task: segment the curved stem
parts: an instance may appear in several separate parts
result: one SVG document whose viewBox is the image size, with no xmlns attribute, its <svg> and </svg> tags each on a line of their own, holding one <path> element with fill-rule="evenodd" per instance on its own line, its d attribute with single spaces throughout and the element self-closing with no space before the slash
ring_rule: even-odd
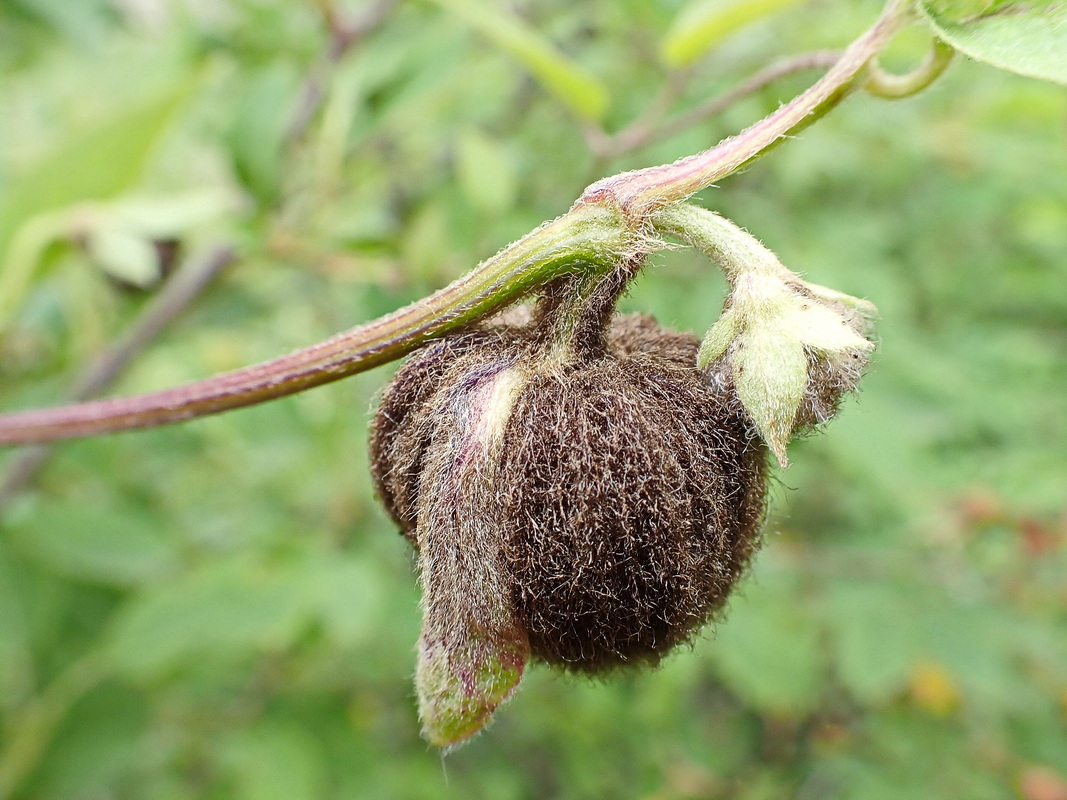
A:
<svg viewBox="0 0 1067 800">
<path fill-rule="evenodd" d="M 867 78 L 867 66 L 910 16 L 909 0 L 890 0 L 874 26 L 852 43 L 822 79 L 789 103 L 741 133 L 704 152 L 667 165 L 626 173 L 594 183 L 566 214 L 527 235 L 446 288 L 410 306 L 306 348 L 267 362 L 153 394 L 0 415 L 0 445 L 34 443 L 160 425 L 264 402 L 337 380 L 401 357 L 426 341 L 490 314 L 553 279 L 578 270 L 581 264 L 594 264 L 602 268 L 649 253 L 660 245 L 647 234 L 650 213 L 674 203 L 730 174 L 826 113 Z"/>
<path fill-rule="evenodd" d="M 255 404 L 328 383 L 401 357 L 431 337 L 453 330 L 512 302 L 539 284 L 572 270 L 576 262 L 613 262 L 632 246 L 632 238 L 613 210 L 598 205 L 574 210 L 528 235 L 462 278 L 429 297 L 376 320 L 277 359 L 157 393 L 0 415 L 0 444 L 21 444 L 84 436 L 159 425 Z"/>
<path fill-rule="evenodd" d="M 830 69 L 841 57 L 840 51 L 815 51 L 779 61 L 756 72 L 736 86 L 685 112 L 659 125 L 660 115 L 655 117 L 642 115 L 639 120 L 601 143 L 597 156 L 603 158 L 615 157 L 639 148 L 651 142 L 676 134 L 724 111 L 738 102 L 783 78 L 799 72 L 815 69 Z"/>
<path fill-rule="evenodd" d="M 658 123 L 669 114 L 670 110 L 681 97 L 692 77 L 694 71 L 690 68 L 676 71 L 670 74 L 662 89 L 638 117 L 621 130 L 613 134 L 607 134 L 602 127 L 594 123 L 592 128 L 586 127 L 585 132 L 588 147 L 599 163 L 641 146 L 651 140 L 659 130 Z"/>
<path fill-rule="evenodd" d="M 128 329 L 77 377 L 68 396 L 71 401 L 83 401 L 103 393 L 138 355 L 210 284 L 219 273 L 236 259 L 235 251 L 227 245 L 220 245 L 201 256 L 188 261 L 166 282 L 150 303 L 146 305 Z M 47 444 L 27 448 L 15 457 L 0 480 L 0 519 L 12 500 L 34 477 L 47 460 L 51 452 Z"/>
<path fill-rule="evenodd" d="M 736 136 L 726 139 L 711 149 L 667 165 L 639 170 L 601 180 L 587 188 L 581 199 L 587 203 L 609 199 L 632 219 L 643 219 L 657 207 L 683 199 L 734 172 L 778 143 L 782 138 L 797 132 L 822 116 L 839 103 L 855 88 L 856 79 L 910 17 L 912 5 L 906 0 L 890 0 L 876 23 L 848 47 L 826 75 L 798 97 Z"/>
<path fill-rule="evenodd" d="M 757 273 L 776 275 L 788 274 L 775 254 L 765 247 L 754 237 L 744 232 L 735 224 L 708 209 L 688 204 L 676 204 L 658 210 L 652 218 L 652 222 L 657 232 L 673 236 L 703 252 L 718 265 L 731 285 L 736 285 L 742 276 Z"/>
<path fill-rule="evenodd" d="M 934 39 L 932 47 L 923 63 L 912 72 L 902 75 L 897 75 L 885 72 L 877 62 L 872 63 L 867 82 L 863 88 L 868 92 L 879 97 L 889 99 L 899 99 L 911 96 L 925 89 L 945 71 L 951 62 L 955 52 L 954 48 L 938 39 Z"/>
</svg>

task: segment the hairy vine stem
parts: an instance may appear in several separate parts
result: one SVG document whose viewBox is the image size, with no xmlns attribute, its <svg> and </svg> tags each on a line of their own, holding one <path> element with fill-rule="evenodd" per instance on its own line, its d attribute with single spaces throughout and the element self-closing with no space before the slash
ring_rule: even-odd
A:
<svg viewBox="0 0 1067 800">
<path fill-rule="evenodd" d="M 704 120 L 715 116 L 745 98 L 781 79 L 799 72 L 817 69 L 828 69 L 836 63 L 842 54 L 838 51 L 815 51 L 776 62 L 758 71 L 736 86 L 673 118 L 661 121 L 664 115 L 644 115 L 632 124 L 613 136 L 590 137 L 590 144 L 594 154 L 601 159 L 612 158 L 639 148 L 655 140 L 683 131 Z"/>
<path fill-rule="evenodd" d="M 708 150 L 669 164 L 621 174 L 593 183 L 567 213 L 529 233 L 447 287 L 400 310 L 280 358 L 160 392 L 0 415 L 0 445 L 36 443 L 161 425 L 265 402 L 346 377 L 404 356 L 423 343 L 486 316 L 556 278 L 591 267 L 597 269 L 656 250 L 662 245 L 650 235 L 649 220 L 657 209 L 675 203 L 733 173 L 823 115 L 870 80 L 872 62 L 911 15 L 908 0 L 890 0 L 874 25 L 847 48 L 825 75 L 805 92 L 741 133 Z M 930 82 L 912 81 L 915 92 Z"/>
</svg>

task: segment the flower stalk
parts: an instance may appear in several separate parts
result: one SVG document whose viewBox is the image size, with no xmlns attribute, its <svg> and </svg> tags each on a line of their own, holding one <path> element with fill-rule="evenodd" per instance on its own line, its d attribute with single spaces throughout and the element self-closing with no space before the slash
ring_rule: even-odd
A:
<svg viewBox="0 0 1067 800">
<path fill-rule="evenodd" d="M 870 63 L 911 16 L 907 0 L 889 0 L 877 22 L 846 49 L 824 77 L 802 94 L 750 128 L 704 152 L 669 164 L 614 176 L 592 184 L 566 214 L 536 229 L 442 290 L 407 307 L 303 349 L 263 363 L 155 393 L 0 415 L 0 445 L 25 444 L 88 436 L 171 423 L 269 401 L 355 374 L 404 356 L 427 341 L 482 319 L 555 279 L 580 271 L 600 272 L 619 261 L 637 259 L 661 246 L 650 234 L 650 219 L 657 212 L 733 173 L 827 112 L 852 92 L 863 87 L 870 77 Z"/>
</svg>

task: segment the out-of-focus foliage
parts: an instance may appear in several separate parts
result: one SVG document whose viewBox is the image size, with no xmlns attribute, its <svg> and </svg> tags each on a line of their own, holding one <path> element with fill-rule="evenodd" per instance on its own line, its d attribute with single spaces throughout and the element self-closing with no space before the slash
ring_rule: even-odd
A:
<svg viewBox="0 0 1067 800">
<path fill-rule="evenodd" d="M 1017 73 L 1067 84 L 1067 8 L 1055 0 L 1040 0 L 1036 2 L 1016 2 L 1012 0 L 984 1 L 978 6 L 971 0 L 922 0 L 919 4 L 925 16 L 940 37 L 962 52 L 974 58 Z"/>
<path fill-rule="evenodd" d="M 365 457 L 367 415 L 386 368 L 286 400 L 173 428 L 66 444 L 0 522 L 0 797 L 25 798 L 575 798 L 1056 798 L 1067 792 L 1067 102 L 1064 90 L 961 61 L 925 95 L 895 104 L 861 95 L 762 161 L 697 198 L 755 233 L 809 279 L 876 302 L 882 342 L 861 394 L 823 434 L 792 446 L 793 467 L 778 478 L 764 551 L 722 625 L 657 671 L 590 684 L 536 669 L 487 734 L 443 760 L 419 739 L 410 682 L 420 613 L 409 551 L 373 502 Z M 592 178 L 693 153 L 754 120 L 806 85 L 810 76 L 791 77 L 698 126 L 606 164 L 592 159 L 558 85 L 604 87 L 604 124 L 613 131 L 642 112 L 672 74 L 659 55 L 680 14 L 696 13 L 680 0 L 539 0 L 509 5 L 553 52 L 555 91 L 453 9 L 473 4 L 403 1 L 380 28 L 327 71 L 328 38 L 314 5 L 267 0 L 0 0 L 0 282 L 27 257 L 26 286 L 0 336 L 0 401 L 5 409 L 49 403 L 146 302 L 146 293 L 115 281 L 115 265 L 146 263 L 130 246 L 109 263 L 85 241 L 104 230 L 154 242 L 153 230 L 119 225 L 135 209 L 159 209 L 188 254 L 219 239 L 239 244 L 241 261 L 126 373 L 118 392 L 147 391 L 272 356 L 388 311 L 445 283 L 571 202 Z M 677 109 L 689 108 L 777 57 L 846 43 L 877 15 L 878 2 L 800 2 L 725 36 L 699 60 Z M 715 320 L 724 290 L 714 268 L 689 250 L 660 255 L 625 303 L 700 334 Z M 323 81 L 323 105 L 299 138 L 288 135 L 307 76 Z M 907 34 L 886 61 L 902 69 L 921 58 L 926 41 Z M 203 192 L 210 213 L 182 215 L 190 192 Z"/>
</svg>

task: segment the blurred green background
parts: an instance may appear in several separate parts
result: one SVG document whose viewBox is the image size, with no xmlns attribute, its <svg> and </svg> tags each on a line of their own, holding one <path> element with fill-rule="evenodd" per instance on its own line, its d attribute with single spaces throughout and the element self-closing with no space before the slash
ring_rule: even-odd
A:
<svg viewBox="0 0 1067 800">
<path fill-rule="evenodd" d="M 63 444 L 29 489 L 0 511 L 0 798 L 316 800 L 330 798 L 856 798 L 1067 798 L 1067 90 L 961 60 L 924 95 L 894 103 L 861 95 L 744 172 L 696 198 L 751 230 L 808 279 L 872 300 L 881 308 L 880 348 L 859 395 L 824 432 L 792 446 L 793 468 L 777 474 L 764 550 L 724 622 L 657 670 L 594 684 L 535 668 L 486 734 L 444 758 L 420 741 L 411 681 L 420 614 L 410 551 L 374 502 L 366 468 L 366 421 L 389 367 L 276 403 L 170 428 Z M 686 64 L 668 47 L 702 5 L 682 0 L 528 0 L 508 4 L 406 0 L 332 63 L 323 3 L 249 0 L 0 0 L 0 404 L 5 410 L 59 402 L 78 373 L 139 314 L 168 266 L 155 242 L 179 243 L 179 262 L 229 242 L 240 257 L 122 376 L 115 393 L 148 391 L 271 357 L 394 309 L 446 283 L 537 224 L 562 212 L 593 178 L 694 153 L 755 120 L 815 80 L 811 72 L 788 77 L 710 119 L 611 159 L 594 158 L 582 128 L 619 130 L 649 107 L 666 84 L 678 89 L 656 118 L 687 110 L 779 57 L 846 44 L 878 15 L 875 0 L 758 3 L 763 17 L 697 44 Z M 624 304 L 700 334 L 717 318 L 724 287 L 713 266 L 688 250 L 657 255 Z M 922 57 L 927 42 L 918 30 L 903 35 L 885 62 L 902 70 Z M 297 118 L 314 82 L 322 101 L 305 125 Z M 359 19 L 369 6 L 338 1 L 341 19 Z"/>
</svg>

